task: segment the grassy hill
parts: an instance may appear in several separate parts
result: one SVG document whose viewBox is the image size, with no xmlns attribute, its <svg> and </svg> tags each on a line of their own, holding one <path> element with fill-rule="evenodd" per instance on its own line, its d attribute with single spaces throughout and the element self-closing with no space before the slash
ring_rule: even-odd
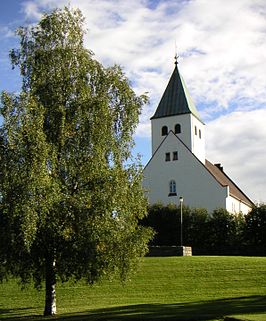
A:
<svg viewBox="0 0 266 321">
<path fill-rule="evenodd" d="M 141 266 L 132 279 L 122 286 L 117 280 L 105 281 L 92 287 L 80 283 L 76 284 L 70 283 L 57 285 L 57 299 L 58 315 L 55 319 L 60 321 L 71 320 L 77 321 L 88 320 L 116 321 L 120 320 L 125 321 L 148 320 L 146 321 L 195 320 L 222 320 L 227 316 L 245 320 L 266 321 L 266 258 L 244 257 L 176 257 L 154 258 L 143 258 Z M 44 297 L 44 291 L 38 292 L 31 288 L 21 291 L 14 280 L 0 285 L 0 320 L 40 320 L 45 318 L 40 317 L 43 311 Z"/>
</svg>

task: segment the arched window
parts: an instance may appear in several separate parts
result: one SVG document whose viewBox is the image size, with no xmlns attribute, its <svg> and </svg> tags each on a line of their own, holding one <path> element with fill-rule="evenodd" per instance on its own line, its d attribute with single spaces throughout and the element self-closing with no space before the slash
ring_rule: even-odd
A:
<svg viewBox="0 0 266 321">
<path fill-rule="evenodd" d="M 162 129 L 162 136 L 164 136 L 168 135 L 168 127 L 167 126 L 163 126 Z"/>
<path fill-rule="evenodd" d="M 180 124 L 176 124 L 175 127 L 175 134 L 177 134 L 181 133 L 181 125 Z"/>
<path fill-rule="evenodd" d="M 176 184 L 175 180 L 171 180 L 169 184 L 169 195 L 167 196 L 174 196 L 178 195 L 176 193 Z"/>
</svg>

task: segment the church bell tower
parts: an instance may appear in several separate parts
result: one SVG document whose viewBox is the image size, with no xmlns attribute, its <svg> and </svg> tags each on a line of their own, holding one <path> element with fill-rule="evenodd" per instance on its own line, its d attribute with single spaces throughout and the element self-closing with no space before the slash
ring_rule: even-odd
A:
<svg viewBox="0 0 266 321">
<path fill-rule="evenodd" d="M 178 65 L 177 59 L 175 56 L 175 67 L 168 84 L 160 101 L 155 113 L 151 118 L 152 132 L 152 156 L 154 154 L 162 142 L 169 133 L 171 131 L 178 137 L 203 164 L 205 164 L 205 126 L 197 110 L 187 89 L 183 79 L 179 72 L 177 65 Z"/>
</svg>

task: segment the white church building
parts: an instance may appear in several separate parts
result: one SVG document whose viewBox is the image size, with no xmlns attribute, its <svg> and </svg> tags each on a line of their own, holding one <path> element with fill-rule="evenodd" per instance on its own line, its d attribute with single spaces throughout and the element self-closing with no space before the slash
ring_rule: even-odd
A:
<svg viewBox="0 0 266 321">
<path fill-rule="evenodd" d="M 195 208 L 205 208 L 210 212 L 217 208 L 224 208 L 233 213 L 241 212 L 244 214 L 248 213 L 253 205 L 253 203 L 230 178 L 223 170 L 220 164 L 213 164 L 205 158 L 205 126 L 191 98 L 177 67 L 177 61 L 175 61 L 175 67 L 166 89 L 154 114 L 151 118 L 152 138 L 152 156 L 144 169 L 143 187 L 147 193 L 150 205 L 159 202 L 165 205 L 172 203 L 179 204 L 179 198 L 182 197 L 185 205 Z"/>
</svg>

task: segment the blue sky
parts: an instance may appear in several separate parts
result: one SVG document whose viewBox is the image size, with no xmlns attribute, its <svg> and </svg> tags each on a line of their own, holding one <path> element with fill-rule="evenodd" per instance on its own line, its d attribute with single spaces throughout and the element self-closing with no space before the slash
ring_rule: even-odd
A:
<svg viewBox="0 0 266 321">
<path fill-rule="evenodd" d="M 86 46 L 93 50 L 97 59 L 107 66 L 116 63 L 122 65 L 136 92 L 140 94 L 148 91 L 151 103 L 144 107 L 135 136 L 136 142 L 135 152 L 142 154 L 142 162 L 145 166 L 151 154 L 150 139 L 150 118 L 154 112 L 174 67 L 175 46 L 179 56 L 179 68 L 197 108 L 206 124 L 207 130 L 206 146 L 207 158 L 214 163 L 222 163 L 226 172 L 240 187 L 244 192 L 256 202 L 266 202 L 266 154 L 265 150 L 266 132 L 266 0 L 175 0 L 39 0 L 10 0 L 0 2 L 0 90 L 18 91 L 20 87 L 18 71 L 12 71 L 8 58 L 8 51 L 18 45 L 14 32 L 18 26 L 36 22 L 41 17 L 41 13 L 68 4 L 81 9 L 86 19 L 87 34 L 85 40 Z"/>
</svg>

